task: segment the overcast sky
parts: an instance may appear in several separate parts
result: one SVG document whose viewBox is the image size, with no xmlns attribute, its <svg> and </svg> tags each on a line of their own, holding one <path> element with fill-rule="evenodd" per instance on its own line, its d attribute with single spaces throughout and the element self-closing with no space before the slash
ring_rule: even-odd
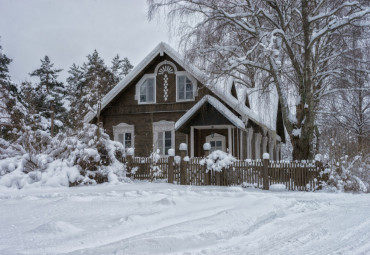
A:
<svg viewBox="0 0 370 255">
<path fill-rule="evenodd" d="M 96 49 L 104 59 L 107 65 L 118 52 L 121 58 L 128 57 L 133 65 L 137 64 L 161 41 L 167 42 L 176 49 L 176 44 L 168 35 L 168 29 L 164 22 L 160 24 L 156 21 L 148 22 L 146 15 L 147 9 L 146 0 L 0 0 L 0 42 L 6 55 L 13 59 L 10 70 L 13 81 L 20 82 L 29 79 L 29 73 L 40 66 L 40 59 L 48 55 L 55 64 L 54 67 L 64 69 L 60 80 L 64 80 L 67 76 L 69 67 L 74 63 L 80 65 L 86 60 L 86 56 Z"/>
</svg>

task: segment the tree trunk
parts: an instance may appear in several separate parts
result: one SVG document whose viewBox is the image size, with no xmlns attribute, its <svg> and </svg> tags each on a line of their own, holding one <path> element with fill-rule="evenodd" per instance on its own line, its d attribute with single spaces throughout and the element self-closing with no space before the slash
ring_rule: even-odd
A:
<svg viewBox="0 0 370 255">
<path fill-rule="evenodd" d="M 55 106 L 53 102 L 52 101 L 51 108 L 51 135 L 53 138 L 54 134 L 54 126 L 55 110 Z"/>
<path fill-rule="evenodd" d="M 300 138 L 295 136 L 291 136 L 290 135 L 293 148 L 293 160 L 304 160 L 311 159 L 312 157 L 312 155 L 310 151 L 310 147 L 311 143 L 309 138 L 303 137 Z"/>
</svg>

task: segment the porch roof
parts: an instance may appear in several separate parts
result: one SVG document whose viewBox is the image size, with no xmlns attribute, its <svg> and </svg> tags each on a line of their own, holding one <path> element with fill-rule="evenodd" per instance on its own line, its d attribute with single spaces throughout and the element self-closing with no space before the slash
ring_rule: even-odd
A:
<svg viewBox="0 0 370 255">
<path fill-rule="evenodd" d="M 238 128 L 243 129 L 245 129 L 245 125 L 241 119 L 239 118 L 233 113 L 224 105 L 218 100 L 210 95 L 206 95 L 196 104 L 179 119 L 175 124 L 175 129 L 176 131 L 188 121 L 205 103 L 209 103 L 211 105 L 227 119 L 234 125 Z"/>
</svg>

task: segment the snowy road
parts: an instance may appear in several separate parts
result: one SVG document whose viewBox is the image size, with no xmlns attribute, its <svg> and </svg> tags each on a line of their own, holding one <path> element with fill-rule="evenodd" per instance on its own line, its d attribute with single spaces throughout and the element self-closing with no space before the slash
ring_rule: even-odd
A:
<svg viewBox="0 0 370 255">
<path fill-rule="evenodd" d="M 148 254 L 370 254 L 370 194 L 340 194 L 293 192 L 267 192 L 236 187 L 196 187 L 178 186 L 161 183 L 137 183 L 118 185 L 101 185 L 93 187 L 59 188 L 42 188 L 18 191 L 4 188 L 0 189 L 0 254 Z"/>
</svg>

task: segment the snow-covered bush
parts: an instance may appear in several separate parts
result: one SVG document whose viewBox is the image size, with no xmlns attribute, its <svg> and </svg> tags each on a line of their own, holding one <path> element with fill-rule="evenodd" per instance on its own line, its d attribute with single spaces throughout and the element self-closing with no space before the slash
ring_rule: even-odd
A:
<svg viewBox="0 0 370 255">
<path fill-rule="evenodd" d="M 158 166 L 157 165 L 158 160 L 162 157 L 160 155 L 160 151 L 158 148 L 155 152 L 154 150 L 150 155 L 151 161 L 152 162 L 150 166 L 150 170 L 152 175 L 152 180 L 158 179 L 156 178 L 162 174 L 162 171 L 160 167 Z"/>
<path fill-rule="evenodd" d="M 110 140 L 108 135 L 101 130 L 99 140 L 96 134 L 98 127 L 94 125 L 85 124 L 79 131 L 72 133 L 60 133 L 55 137 L 51 137 L 48 133 L 38 130 L 37 131 L 27 130 L 20 135 L 17 141 L 15 148 L 11 152 L 8 148 L 8 154 L 6 159 L 0 160 L 0 185 L 11 187 L 23 188 L 24 186 L 37 183 L 37 185 L 66 186 L 71 186 L 81 184 L 92 184 L 106 182 L 116 182 L 126 180 L 126 166 L 120 161 L 124 155 L 124 149 L 122 144 Z M 7 145 L 5 141 L 1 141 L 1 145 Z"/>
<path fill-rule="evenodd" d="M 370 158 L 368 155 L 367 157 L 357 156 L 350 160 L 346 156 L 342 158 L 340 162 L 325 162 L 324 169 L 320 174 L 321 188 L 337 191 L 370 192 Z"/>
<path fill-rule="evenodd" d="M 220 172 L 223 168 L 227 168 L 234 163 L 237 159 L 230 154 L 222 151 L 220 150 L 216 150 L 211 153 L 204 159 L 203 158 L 200 162 L 201 165 L 205 165 L 205 163 L 207 167 L 207 171 L 212 170 Z"/>
</svg>

